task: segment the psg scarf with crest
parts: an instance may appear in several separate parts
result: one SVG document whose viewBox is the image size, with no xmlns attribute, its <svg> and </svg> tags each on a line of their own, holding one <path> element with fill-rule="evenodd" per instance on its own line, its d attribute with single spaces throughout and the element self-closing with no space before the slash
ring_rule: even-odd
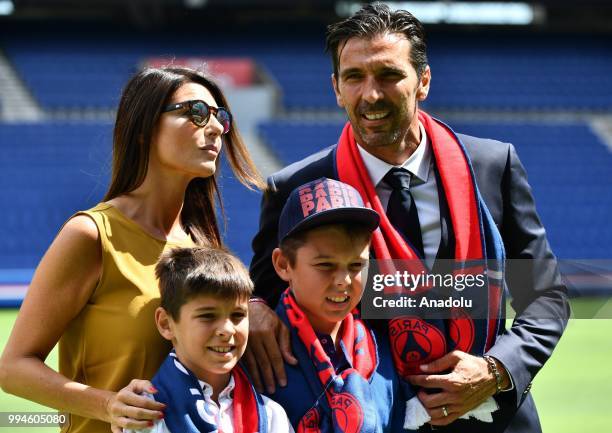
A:
<svg viewBox="0 0 612 433">
<path fill-rule="evenodd" d="M 422 374 L 420 366 L 439 358 L 455 349 L 481 356 L 492 346 L 501 323 L 501 319 L 504 248 L 501 236 L 478 190 L 470 160 L 461 142 L 448 126 L 421 111 L 418 115 L 430 141 L 444 197 L 448 206 L 454 237 L 454 275 L 481 274 L 486 276 L 484 286 L 472 295 L 481 308 L 477 318 L 462 308 L 450 308 L 447 315 L 442 318 L 428 318 L 410 314 L 396 317 L 388 322 L 390 340 L 396 371 L 404 379 L 413 374 Z M 379 199 L 357 147 L 351 124 L 347 123 L 340 137 L 336 151 L 336 167 L 339 180 L 355 187 L 361 194 L 365 204 L 378 212 L 381 218 L 380 229 L 374 232 L 372 242 L 374 254 L 379 263 L 400 260 L 406 262 L 411 273 L 424 274 L 430 272 L 423 261 L 391 224 Z M 412 293 L 422 296 L 427 294 L 431 287 L 422 286 Z"/>
<path fill-rule="evenodd" d="M 277 310 L 279 317 L 291 328 L 291 342 L 300 365 L 312 364 L 315 369 L 303 368 L 305 376 L 312 372 L 311 377 L 307 377 L 308 382 L 315 385 L 320 397 L 301 419 L 297 428 L 297 433 L 374 433 L 380 431 L 375 405 L 370 389 L 370 381 L 378 365 L 377 345 L 374 336 L 359 317 L 356 311 L 349 314 L 342 322 L 338 335 L 339 345 L 348 358 L 350 367 L 337 374 L 308 319 L 296 302 L 289 288 L 282 295 Z"/>
</svg>

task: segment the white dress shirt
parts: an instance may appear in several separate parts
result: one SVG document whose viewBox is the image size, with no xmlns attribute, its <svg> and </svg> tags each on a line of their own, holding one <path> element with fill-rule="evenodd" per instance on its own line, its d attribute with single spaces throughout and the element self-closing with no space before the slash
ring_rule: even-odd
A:
<svg viewBox="0 0 612 433">
<path fill-rule="evenodd" d="M 218 397 L 219 405 L 212 399 L 213 389 L 209 384 L 203 381 L 199 381 L 201 387 L 203 392 L 204 404 L 202 408 L 199 412 L 203 419 L 207 422 L 218 426 L 218 431 L 225 433 L 234 433 L 233 406 L 233 401 L 232 394 L 235 384 L 233 376 L 230 376 L 230 380 L 226 388 L 220 392 Z M 267 397 L 262 395 L 263 402 L 267 417 L 268 433 L 293 433 L 294 430 L 289 421 L 285 411 L 278 403 Z M 123 433 L 182 433 L 180 432 L 170 432 L 164 420 L 160 420 L 155 423 L 153 427 L 138 430 L 124 429 Z M 153 399 L 152 395 L 146 394 L 147 397 Z"/>
<path fill-rule="evenodd" d="M 393 189 L 383 181 L 384 176 L 394 167 L 406 169 L 412 174 L 410 190 L 418 211 L 426 264 L 430 269 L 433 265 L 441 242 L 441 225 L 438 192 L 431 147 L 423 126 L 420 122 L 419 127 L 421 135 L 421 141 L 414 153 L 399 166 L 390 164 L 376 157 L 368 152 L 359 145 L 357 146 L 367 171 L 383 207 L 386 210 Z"/>
</svg>

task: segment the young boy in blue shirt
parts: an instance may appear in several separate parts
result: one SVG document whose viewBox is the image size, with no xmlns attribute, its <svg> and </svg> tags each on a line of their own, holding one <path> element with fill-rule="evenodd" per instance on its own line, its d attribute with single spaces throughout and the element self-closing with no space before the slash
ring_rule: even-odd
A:
<svg viewBox="0 0 612 433">
<path fill-rule="evenodd" d="M 195 433 L 200 432 L 285 433 L 293 431 L 286 414 L 279 404 L 257 393 L 242 369 L 237 364 L 246 347 L 248 334 L 248 302 L 253 286 L 246 269 L 239 259 L 225 251 L 206 247 L 172 249 L 162 255 L 156 267 L 161 296 L 161 305 L 155 312 L 156 325 L 161 335 L 172 342 L 174 348 L 151 381 L 158 392 L 149 397 L 166 404 L 164 419 L 157 422 L 147 431 L 151 433 Z"/>
<path fill-rule="evenodd" d="M 360 318 L 356 309 L 363 292 L 362 273 L 368 265 L 371 234 L 379 225 L 379 215 L 374 211 L 365 207 L 359 193 L 351 186 L 338 181 L 322 178 L 296 188 L 292 193 L 282 211 L 279 222 L 279 247 L 274 250 L 272 258 L 276 272 L 289 286 L 282 296 L 276 312 L 290 330 L 292 348 L 299 361 L 295 366 L 286 364 L 287 386 L 276 390 L 271 396 L 285 408 L 292 424 L 297 432 L 334 432 L 353 433 L 396 432 L 403 431 L 404 398 L 395 371 L 387 337 L 383 331 L 375 332 Z"/>
</svg>

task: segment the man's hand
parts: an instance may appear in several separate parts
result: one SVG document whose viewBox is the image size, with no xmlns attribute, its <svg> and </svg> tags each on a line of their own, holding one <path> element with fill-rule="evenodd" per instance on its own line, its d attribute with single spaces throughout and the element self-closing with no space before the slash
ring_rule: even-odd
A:
<svg viewBox="0 0 612 433">
<path fill-rule="evenodd" d="M 429 394 L 422 388 L 418 393 L 419 399 L 425 407 L 431 418 L 431 425 L 447 425 L 466 413 L 475 408 L 496 392 L 496 381 L 494 376 L 489 370 L 486 359 L 456 350 L 447 354 L 441 358 L 428 364 L 423 365 L 420 369 L 430 374 L 416 375 L 409 377 L 410 383 L 424 388 L 440 389 L 439 393 Z M 502 389 L 507 388 L 510 383 L 509 375 L 501 363 L 497 362 L 498 370 L 502 377 Z"/>
<path fill-rule="evenodd" d="M 293 356 L 290 345 L 290 334 L 288 328 L 283 324 L 275 313 L 264 302 L 249 302 L 249 337 L 247 346 L 244 356 L 245 363 L 255 387 L 259 392 L 263 392 L 263 384 L 264 382 L 268 393 L 274 393 L 276 382 L 281 386 L 286 386 L 287 382 L 283 359 L 288 363 L 293 365 L 297 364 L 297 359 Z"/>
</svg>

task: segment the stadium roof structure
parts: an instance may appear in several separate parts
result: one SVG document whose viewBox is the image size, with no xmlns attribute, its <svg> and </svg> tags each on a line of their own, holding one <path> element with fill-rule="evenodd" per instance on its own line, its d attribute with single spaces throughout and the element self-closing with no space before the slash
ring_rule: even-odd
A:
<svg viewBox="0 0 612 433">
<path fill-rule="evenodd" d="M 189 25 L 204 25 L 208 28 L 253 23 L 265 23 L 271 25 L 286 23 L 315 23 L 326 24 L 336 20 L 343 4 L 352 3 L 345 0 L 232 0 L 88 0 L 85 8 L 82 0 L 0 0 L 0 23 L 14 22 L 24 23 L 54 20 L 76 22 L 109 22 L 143 30 L 175 27 Z M 427 0 L 409 2 L 389 1 L 390 4 L 436 4 L 449 8 L 470 4 L 496 3 L 501 5 L 522 4 L 527 5 L 536 11 L 533 24 L 539 30 L 601 32 L 612 33 L 612 2 L 605 0 L 521 0 L 505 1 L 483 0 Z M 216 14 L 224 20 L 210 20 Z M 465 23 L 472 27 L 479 23 Z M 449 24 L 442 21 L 439 25 L 445 26 Z M 485 22 L 479 25 L 489 25 Z"/>
</svg>

